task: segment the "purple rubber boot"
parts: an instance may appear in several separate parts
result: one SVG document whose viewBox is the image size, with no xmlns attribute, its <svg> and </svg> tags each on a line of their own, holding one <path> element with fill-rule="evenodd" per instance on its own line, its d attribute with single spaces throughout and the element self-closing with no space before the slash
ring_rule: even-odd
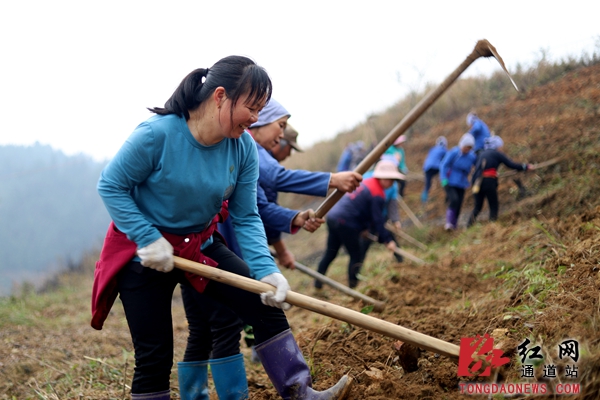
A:
<svg viewBox="0 0 600 400">
<path fill-rule="evenodd" d="M 346 374 L 333 387 L 321 392 L 312 389 L 312 381 L 309 368 L 290 330 L 289 329 L 256 346 L 256 351 L 261 360 L 263 366 L 275 388 L 281 397 L 286 400 L 342 400 L 348 395 L 352 382 L 352 378 Z"/>
</svg>

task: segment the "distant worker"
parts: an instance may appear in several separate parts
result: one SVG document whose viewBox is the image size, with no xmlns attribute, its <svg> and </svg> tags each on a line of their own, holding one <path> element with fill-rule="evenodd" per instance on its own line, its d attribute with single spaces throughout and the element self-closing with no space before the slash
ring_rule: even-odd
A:
<svg viewBox="0 0 600 400">
<path fill-rule="evenodd" d="M 384 222 L 389 220 L 397 230 L 401 229 L 398 200 L 398 185 L 395 179 L 393 185 L 384 191 L 385 197 L 385 205 L 383 211 Z M 365 236 L 361 235 L 360 240 L 361 251 L 363 260 L 366 258 L 366 254 L 373 241 Z M 393 156 L 387 155 L 383 155 L 380 160 L 386 160 L 391 161 L 395 164 L 397 164 L 396 160 Z M 363 179 L 371 178 L 375 170 L 371 169 L 363 175 Z M 394 256 L 397 262 L 403 262 L 403 258 L 399 253 L 394 253 Z M 378 234 L 376 226 L 371 226 L 368 231 L 374 235 Z M 398 242 L 394 239 L 396 243 L 397 247 L 399 247 Z"/>
<path fill-rule="evenodd" d="M 365 179 L 357 190 L 353 193 L 347 193 L 332 208 L 327 215 L 326 220 L 329 233 L 325 253 L 318 266 L 318 272 L 325 275 L 329 266 L 337 256 L 340 247 L 344 246 L 350 257 L 348 268 L 348 284 L 350 288 L 355 288 L 358 283 L 358 277 L 363 261 L 359 241 L 362 232 L 367 230 L 372 225 L 377 228 L 379 242 L 385 244 L 387 249 L 393 252 L 397 247 L 390 232 L 385 229 L 384 224 L 383 210 L 385 206 L 385 190 L 393 185 L 393 181 L 405 178 L 398 171 L 395 162 L 385 160 L 378 163 L 371 178 Z M 322 288 L 322 283 L 316 279 L 314 283 L 316 289 Z"/>
<path fill-rule="evenodd" d="M 349 171 L 353 171 L 360 163 L 368 153 L 365 143 L 362 141 L 356 141 L 358 142 L 349 143 L 344 150 L 341 156 L 337 166 L 337 172 Z"/>
<path fill-rule="evenodd" d="M 423 170 L 425 174 L 425 184 L 424 189 L 421 195 L 421 202 L 426 203 L 428 199 L 428 195 L 433 179 L 439 172 L 441 162 L 447 151 L 447 139 L 443 136 L 439 136 L 436 141 L 436 144 L 429 151 L 423 165 Z"/>
<path fill-rule="evenodd" d="M 465 133 L 461 138 L 458 145 L 447 152 L 441 163 L 440 170 L 440 177 L 442 186 L 446 192 L 447 205 L 445 230 L 456 230 L 466 188 L 470 186 L 468 178 L 471 171 L 476 162 L 477 157 L 472 150 L 474 145 L 474 139 L 471 134 Z"/>
<path fill-rule="evenodd" d="M 498 169 L 501 164 L 518 171 L 525 171 L 535 169 L 533 165 L 524 163 L 520 164 L 516 163 L 507 157 L 502 151 L 504 143 L 502 139 L 498 136 L 491 136 L 485 141 L 484 149 L 479 155 L 473 176 L 471 180 L 473 184 L 474 202 L 474 208 L 468 222 L 468 226 L 473 225 L 482 209 L 484 201 L 487 197 L 489 208 L 489 221 L 497 221 L 499 205 L 497 189 L 498 185 Z"/>
<path fill-rule="evenodd" d="M 408 173 L 408 169 L 406 165 L 405 155 L 405 151 L 403 147 L 403 143 L 406 142 L 407 138 L 405 135 L 401 135 L 394 141 L 393 145 L 386 150 L 384 154 L 393 156 L 396 158 L 398 165 L 398 170 L 402 175 L 406 176 Z M 398 180 L 398 192 L 400 196 L 404 197 L 404 191 L 406 184 L 405 178 Z"/>
<path fill-rule="evenodd" d="M 475 143 L 473 147 L 473 151 L 477 154 L 483 150 L 486 138 L 490 137 L 490 131 L 488 127 L 477 115 L 473 110 L 467 115 L 466 120 L 467 124 L 470 128 L 468 132 L 474 137 Z"/>
<path fill-rule="evenodd" d="M 278 162 L 282 162 L 286 159 L 291 155 L 292 149 L 298 152 L 303 152 L 303 150 L 297 143 L 298 132 L 292 127 L 288 124 L 285 128 L 283 138 L 279 142 L 279 144 L 275 145 L 271 150 L 272 155 Z"/>
</svg>

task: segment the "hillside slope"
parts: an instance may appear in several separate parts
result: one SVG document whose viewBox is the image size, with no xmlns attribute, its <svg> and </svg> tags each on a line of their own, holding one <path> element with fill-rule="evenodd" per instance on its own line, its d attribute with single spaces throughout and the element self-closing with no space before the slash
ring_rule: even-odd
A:
<svg viewBox="0 0 600 400">
<path fill-rule="evenodd" d="M 577 70 L 556 81 L 506 102 L 478 109 L 479 114 L 506 143 L 505 150 L 515 160 L 539 162 L 558 156 L 563 160 L 550 167 L 518 176 L 527 190 L 526 198 L 518 200 L 513 181 L 505 178 L 500 183 L 501 216 L 498 222 L 480 224 L 448 234 L 438 225 L 444 209 L 441 187 L 434 185 L 430 202 L 422 207 L 418 200 L 422 182 L 408 182 L 405 200 L 427 226 L 419 230 L 406 221 L 407 232 L 430 246 L 426 252 L 403 243 L 403 248 L 429 262 L 424 266 L 395 262 L 393 257 L 374 244 L 363 269 L 359 290 L 386 303 L 386 310 L 370 315 L 458 345 L 461 338 L 502 331 L 506 349 L 514 349 L 527 338 L 541 346 L 547 364 L 555 364 L 562 382 L 582 381 L 583 399 L 598 397 L 600 359 L 598 332 L 600 320 L 599 302 L 600 272 L 600 65 Z M 66 275 L 61 290 L 44 295 L 8 299 L 0 305 L 0 374 L 0 399 L 55 398 L 127 398 L 133 363 L 131 344 L 121 305 L 116 304 L 103 331 L 98 332 L 89 327 L 89 305 L 92 257 L 80 282 Z M 400 366 L 394 346 L 395 340 L 295 307 L 287 313 L 297 339 L 312 368 L 316 389 L 328 387 L 347 372 L 356 380 L 349 399 L 465 399 L 459 391 L 456 363 L 428 351 L 421 354 L 418 371 L 406 372 Z M 409 167 L 417 172 L 429 147 L 443 133 L 453 145 L 466 129 L 463 116 L 412 136 L 406 147 Z M 311 235 L 303 232 L 286 239 L 300 261 L 313 266 L 324 246 L 325 228 Z M 252 400 L 279 399 L 261 367 L 250 363 L 247 357 L 247 369 Z M 578 378 L 564 378 L 566 362 L 556 355 L 556 345 L 569 337 L 579 341 L 581 348 Z M 179 296 L 173 306 L 177 361 L 181 359 L 186 337 L 186 326 Z M 525 382 L 516 356 L 497 378 L 474 378 L 470 381 Z M 312 280 L 299 272 L 284 270 L 294 291 L 312 295 Z M 326 300 L 358 311 L 366 306 L 331 289 L 325 289 Z M 344 283 L 346 256 L 341 255 L 331 267 L 330 277 Z M 543 379 L 537 368 L 536 378 L 552 387 L 559 379 Z M 178 398 L 176 374 L 172 375 L 173 398 Z M 463 208 L 467 214 L 473 205 L 468 198 Z"/>
</svg>

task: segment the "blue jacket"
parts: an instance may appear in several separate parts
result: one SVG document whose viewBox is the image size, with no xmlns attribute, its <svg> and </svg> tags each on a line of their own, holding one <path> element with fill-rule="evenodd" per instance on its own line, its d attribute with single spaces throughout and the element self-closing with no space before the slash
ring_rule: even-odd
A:
<svg viewBox="0 0 600 400">
<path fill-rule="evenodd" d="M 289 170 L 279 164 L 268 151 L 256 143 L 259 162 L 259 173 L 257 189 L 257 200 L 258 210 L 263 223 L 267 238 L 267 242 L 271 244 L 281 240 L 281 232 L 296 233 L 298 228 L 292 229 L 292 222 L 299 211 L 286 208 L 277 204 L 278 192 L 288 192 L 323 197 L 327 195 L 331 173 L 306 171 L 302 170 Z M 238 244 L 235 236 L 231 235 L 232 231 L 226 222 L 218 225 L 219 232 L 224 236 L 229 248 L 239 256 Z"/>
<path fill-rule="evenodd" d="M 378 179 L 374 178 L 368 178 L 363 181 L 357 190 L 351 193 L 346 193 L 331 209 L 327 215 L 327 220 L 334 220 L 341 224 L 346 226 L 351 229 L 358 231 L 362 231 L 366 230 L 370 227 L 374 227 L 378 233 L 380 243 L 387 243 L 393 239 L 391 233 L 384 228 L 384 222 L 383 211 L 385 207 L 385 193 Z"/>
<path fill-rule="evenodd" d="M 447 152 L 441 163 L 440 172 L 440 180 L 447 179 L 449 186 L 465 189 L 469 187 L 469 175 L 478 158 L 473 151 L 463 155 L 458 145 Z"/>
<path fill-rule="evenodd" d="M 445 146 L 441 145 L 436 145 L 430 149 L 426 158 L 423 165 L 423 170 L 428 171 L 434 169 L 439 170 L 441 162 L 446 154 L 447 150 Z"/>
<path fill-rule="evenodd" d="M 490 131 L 487 125 L 480 119 L 476 118 L 473 123 L 469 131 L 473 136 L 475 140 L 475 145 L 473 149 L 475 151 L 477 151 L 484 148 L 484 143 L 486 138 L 490 137 Z"/>
</svg>

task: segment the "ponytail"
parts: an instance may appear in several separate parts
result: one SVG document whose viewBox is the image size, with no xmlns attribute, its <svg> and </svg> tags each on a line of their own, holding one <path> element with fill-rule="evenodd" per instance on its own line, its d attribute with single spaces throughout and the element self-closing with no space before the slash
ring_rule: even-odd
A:
<svg viewBox="0 0 600 400">
<path fill-rule="evenodd" d="M 191 111 L 199 107 L 204 100 L 208 99 L 217 87 L 224 87 L 226 94 L 232 102 L 231 114 L 241 94 L 248 94 L 247 103 L 252 104 L 264 99 L 268 101 L 271 97 L 272 87 L 271 81 L 266 71 L 247 57 L 237 56 L 229 56 L 220 60 L 210 68 L 202 68 L 194 70 L 185 77 L 163 107 L 147 108 L 152 112 L 161 115 L 175 114 L 189 121 Z"/>
</svg>

